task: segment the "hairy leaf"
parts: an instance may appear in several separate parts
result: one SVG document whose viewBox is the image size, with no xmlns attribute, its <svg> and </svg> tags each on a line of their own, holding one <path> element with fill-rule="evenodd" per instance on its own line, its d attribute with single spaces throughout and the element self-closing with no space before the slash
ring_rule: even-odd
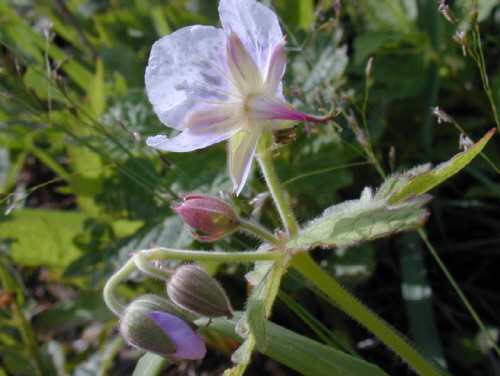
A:
<svg viewBox="0 0 500 376">
<path fill-rule="evenodd" d="M 389 198 L 388 203 L 395 203 L 405 199 L 413 195 L 425 193 L 458 172 L 471 162 L 471 160 L 479 154 L 496 131 L 496 129 L 492 129 L 479 141 L 476 144 L 465 151 L 456 155 L 452 159 L 437 166 L 433 169 L 428 171 L 418 171 L 414 169 L 409 171 L 412 178 L 408 179 L 408 172 L 400 177 L 396 174 L 388 180 L 392 180 L 409 179 Z"/>
<path fill-rule="evenodd" d="M 428 216 L 427 210 L 422 207 L 432 198 L 427 195 L 413 196 L 404 201 L 394 205 L 388 205 L 386 200 L 374 198 L 370 189 L 365 187 L 360 199 L 345 202 L 326 209 L 321 217 L 313 221 L 296 237 L 291 239 L 286 245 L 286 249 L 299 250 L 306 250 L 316 247 L 350 246 L 391 234 L 420 227 L 424 224 Z"/>
</svg>

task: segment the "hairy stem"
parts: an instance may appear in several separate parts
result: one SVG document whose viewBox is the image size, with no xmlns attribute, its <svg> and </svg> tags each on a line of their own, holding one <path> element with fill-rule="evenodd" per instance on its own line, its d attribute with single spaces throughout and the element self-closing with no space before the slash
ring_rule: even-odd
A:
<svg viewBox="0 0 500 376">
<path fill-rule="evenodd" d="M 257 156 L 257 159 L 263 175 L 269 190 L 280 216 L 282 222 L 286 230 L 289 235 L 294 235 L 298 233 L 298 225 L 294 216 L 291 208 L 287 201 L 284 190 L 279 181 L 273 166 L 271 150 L 272 136 L 269 132 L 264 132 L 259 143 L 259 148 Z"/>
<path fill-rule="evenodd" d="M 307 253 L 298 253 L 291 259 L 291 265 L 295 268 L 314 284 L 335 303 L 335 305 L 375 334 L 378 338 L 397 354 L 412 368 L 420 375 L 431 376 L 447 375 L 446 371 L 429 359 L 427 359 L 421 354 L 400 334 L 393 328 L 343 288 L 320 268 Z"/>
<path fill-rule="evenodd" d="M 252 223 L 247 221 L 242 221 L 240 224 L 240 228 L 246 232 L 257 236 L 271 244 L 278 245 L 280 244 L 279 239 L 278 239 L 270 233 L 258 225 Z"/>
<path fill-rule="evenodd" d="M 125 265 L 109 279 L 105 285 L 103 290 L 103 294 L 104 300 L 109 309 L 116 315 L 120 317 L 125 309 L 125 305 L 119 302 L 115 294 L 115 290 L 117 287 L 128 274 L 133 271 L 136 266 L 135 261 L 135 255 L 129 259 Z"/>
</svg>

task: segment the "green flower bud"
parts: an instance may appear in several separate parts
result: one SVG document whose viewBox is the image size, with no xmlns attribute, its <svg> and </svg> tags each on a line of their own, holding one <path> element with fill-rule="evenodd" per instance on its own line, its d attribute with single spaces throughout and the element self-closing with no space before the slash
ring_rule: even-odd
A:
<svg viewBox="0 0 500 376">
<path fill-rule="evenodd" d="M 222 316 L 233 317 L 232 309 L 225 292 L 217 281 L 202 268 L 196 265 L 188 264 L 180 267 L 175 271 L 167 284 L 167 292 L 171 300 L 180 307 L 190 312 L 199 316 L 213 318 Z"/>
<path fill-rule="evenodd" d="M 205 355 L 206 351 L 204 339 L 196 330 L 197 326 L 185 316 L 171 303 L 165 299 L 152 295 L 143 295 L 132 302 L 126 309 L 120 321 L 120 331 L 127 342 L 134 347 L 166 357 L 171 357 L 183 359 L 202 359 Z"/>
</svg>

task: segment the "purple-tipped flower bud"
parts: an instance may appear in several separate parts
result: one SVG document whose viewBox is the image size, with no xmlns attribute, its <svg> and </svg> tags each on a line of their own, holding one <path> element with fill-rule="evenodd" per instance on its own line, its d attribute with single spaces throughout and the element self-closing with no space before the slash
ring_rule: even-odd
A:
<svg viewBox="0 0 500 376">
<path fill-rule="evenodd" d="M 213 241 L 228 235 L 237 229 L 241 222 L 235 210 L 227 203 L 217 198 L 204 195 L 190 195 L 182 197 L 184 201 L 175 203 L 172 209 L 177 212 L 188 225 L 199 231 L 209 234 L 211 236 L 200 236 L 193 234 L 198 240 Z"/>
<path fill-rule="evenodd" d="M 152 295 L 143 295 L 132 302 L 126 309 L 120 321 L 120 329 L 123 336 L 129 344 L 140 349 L 154 353 L 161 356 L 195 360 L 205 357 L 206 349 L 204 339 L 196 330 L 197 326 L 186 317 L 171 303 L 165 299 Z"/>
<path fill-rule="evenodd" d="M 180 267 L 175 271 L 167 284 L 167 292 L 171 300 L 180 307 L 199 316 L 212 318 L 224 316 L 231 318 L 233 317 L 232 309 L 226 294 L 218 282 L 201 267 L 189 264 Z"/>
</svg>

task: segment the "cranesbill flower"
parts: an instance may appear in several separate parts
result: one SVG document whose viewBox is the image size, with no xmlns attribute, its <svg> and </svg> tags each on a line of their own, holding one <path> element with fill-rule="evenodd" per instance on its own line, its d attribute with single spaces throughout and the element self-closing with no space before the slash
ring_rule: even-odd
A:
<svg viewBox="0 0 500 376">
<path fill-rule="evenodd" d="M 206 353 L 206 349 L 203 337 L 190 327 L 186 322 L 174 315 L 164 312 L 158 311 L 154 311 L 148 314 L 158 325 L 161 330 L 167 335 L 177 351 L 174 353 L 170 354 L 170 356 L 182 359 L 188 359 L 195 360 L 202 359 Z"/>
<path fill-rule="evenodd" d="M 206 349 L 204 339 L 196 330 L 196 325 L 186 317 L 170 302 L 157 296 L 146 294 L 131 302 L 120 319 L 120 331 L 127 342 L 134 347 L 169 358 L 197 360 L 205 357 Z"/>
<path fill-rule="evenodd" d="M 325 122 L 331 117 L 315 117 L 295 110 L 286 102 L 282 92 L 281 80 L 286 66 L 284 50 L 285 40 L 276 16 L 269 8 L 254 0 L 221 0 L 218 8 L 223 29 L 197 25 L 183 28 L 159 40 L 153 45 L 145 77 L 148 96 L 160 120 L 168 126 L 182 132 L 172 139 L 162 135 L 148 138 L 147 144 L 158 149 L 176 152 L 186 152 L 206 147 L 224 140 L 229 139 L 228 155 L 230 173 L 234 186 L 234 193 L 239 194 L 248 176 L 261 132 L 266 128 L 272 131 L 289 127 L 285 120 L 315 122 Z"/>
</svg>

